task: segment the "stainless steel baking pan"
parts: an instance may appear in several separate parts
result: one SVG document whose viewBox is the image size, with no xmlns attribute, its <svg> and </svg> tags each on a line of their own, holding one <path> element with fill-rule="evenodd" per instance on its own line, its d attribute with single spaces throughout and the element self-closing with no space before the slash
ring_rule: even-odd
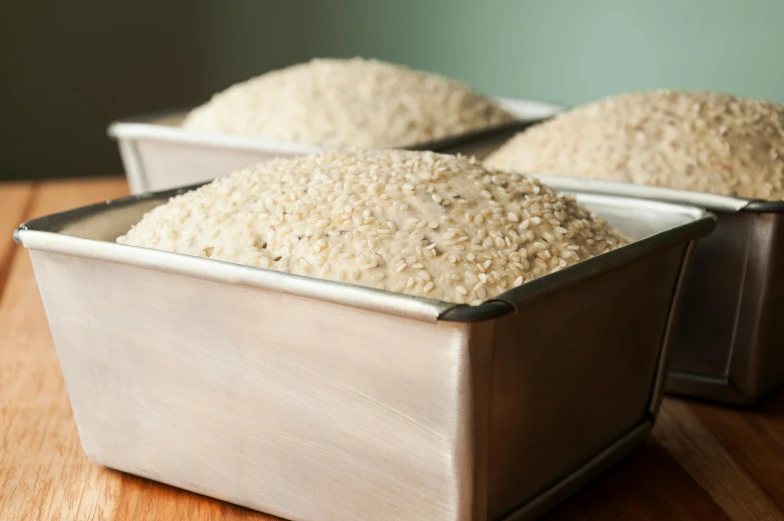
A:
<svg viewBox="0 0 784 521">
<path fill-rule="evenodd" d="M 479 306 L 471 307 L 114 243 L 142 214 L 179 191 L 120 199 L 29 221 L 15 232 L 16 240 L 29 249 L 84 450 L 94 462 L 287 518 L 304 521 L 370 520 L 482 521 L 531 519 L 566 497 L 642 442 L 659 409 L 666 356 L 694 241 L 714 228 L 714 216 L 694 207 L 587 194 L 578 198 L 639 241 L 521 286 Z"/>
<path fill-rule="evenodd" d="M 632 197 L 694 205 L 706 208 L 718 216 L 717 229 L 708 237 L 700 240 L 696 248 L 693 272 L 686 285 L 682 315 L 676 332 L 667 387 L 668 392 L 738 405 L 752 405 L 784 383 L 784 201 L 762 201 L 668 188 L 547 175 L 540 175 L 543 181 L 559 189 Z"/>
<path fill-rule="evenodd" d="M 277 157 L 310 154 L 323 148 L 312 145 L 182 129 L 179 125 L 188 111 L 176 111 L 170 113 L 142 116 L 112 123 L 108 130 L 109 135 L 117 140 L 124 167 L 132 193 L 155 191 L 207 181 L 240 168 Z M 477 147 L 486 142 L 496 143 L 507 139 L 517 132 L 562 110 L 562 106 L 545 102 L 507 98 L 495 98 L 500 104 L 520 119 L 517 123 L 412 146 L 408 149 L 448 152 L 468 142 Z"/>
</svg>

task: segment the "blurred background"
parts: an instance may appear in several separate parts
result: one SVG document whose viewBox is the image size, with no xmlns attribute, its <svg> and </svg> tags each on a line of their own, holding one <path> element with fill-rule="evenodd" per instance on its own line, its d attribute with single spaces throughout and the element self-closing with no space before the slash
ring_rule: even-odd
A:
<svg viewBox="0 0 784 521">
<path fill-rule="evenodd" d="M 213 0 L 108 2 L 96 0 L 61 2 L 51 1 L 5 4 L 0 22 L 0 53 L 3 65 L 0 99 L 3 104 L 0 179 L 34 178 L 118 174 L 122 171 L 116 146 L 105 134 L 110 121 L 146 112 L 191 106 L 207 100 L 212 93 L 251 76 L 315 57 L 373 57 L 442 73 L 468 82 L 487 94 L 534 98 L 574 105 L 624 91 L 664 87 L 711 90 L 784 102 L 784 0 L 594 0 L 462 1 L 458 0 L 334 1 Z"/>
</svg>

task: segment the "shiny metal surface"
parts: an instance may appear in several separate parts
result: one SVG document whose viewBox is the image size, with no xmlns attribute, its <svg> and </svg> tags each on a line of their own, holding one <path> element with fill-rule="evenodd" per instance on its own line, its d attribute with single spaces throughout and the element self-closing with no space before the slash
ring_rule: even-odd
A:
<svg viewBox="0 0 784 521">
<path fill-rule="evenodd" d="M 683 245 L 664 249 L 631 263 L 545 295 L 518 308 L 518 313 L 498 319 L 495 329 L 489 484 L 489 519 L 499 519 L 511 512 L 522 502 L 530 501 L 596 454 L 597 448 L 610 446 L 630 430 L 651 419 L 647 408 L 656 380 L 660 350 L 684 250 Z"/>
<path fill-rule="evenodd" d="M 784 383 L 784 319 L 784 201 L 757 201 L 690 191 L 549 175 L 539 175 L 543 181 L 562 190 L 610 194 L 689 204 L 708 208 L 718 216 L 717 228 L 711 235 L 699 241 L 695 252 L 694 267 L 685 290 L 682 315 L 676 332 L 667 387 L 668 392 L 739 405 L 752 405 Z"/>
<path fill-rule="evenodd" d="M 784 263 L 784 213 L 762 213 L 742 211 L 735 213 L 720 213 L 716 232 L 698 243 L 694 274 L 687 287 L 681 324 L 677 331 L 677 343 L 673 357 L 668 387 L 673 392 L 714 398 L 740 405 L 751 405 L 784 383 Z M 702 306 L 695 302 L 700 297 Z"/>
<path fill-rule="evenodd" d="M 118 141 L 121 156 L 132 193 L 136 194 L 173 188 L 179 186 L 207 181 L 240 168 L 277 157 L 308 154 L 322 149 L 320 146 L 182 129 L 179 125 L 187 111 L 181 111 L 138 117 L 112 123 L 107 133 Z M 456 150 L 468 143 L 474 146 L 486 141 L 493 143 L 506 140 L 517 131 L 563 110 L 562 106 L 539 101 L 504 98 L 495 98 L 499 103 L 520 118 L 521 122 L 510 126 L 441 140 L 409 147 L 413 149 L 449 152 Z"/>
<path fill-rule="evenodd" d="M 577 196 L 595 211 L 601 211 L 639 242 L 506 292 L 498 301 L 471 308 L 175 254 L 109 243 L 147 210 L 168 197 L 171 193 L 126 198 L 30 221 L 14 234 L 30 253 L 85 453 L 98 463 L 287 518 L 305 521 L 360 520 L 490 521 L 528 519 L 563 499 L 642 441 L 658 409 L 658 389 L 669 336 L 688 265 L 689 244 L 712 229 L 713 217 L 700 210 L 671 204 L 586 194 Z"/>
<path fill-rule="evenodd" d="M 567 477 L 503 519 L 503 521 L 527 521 L 535 519 L 546 513 L 554 505 L 564 500 L 619 461 L 644 442 L 651 429 L 652 422 L 643 422 L 572 473 Z"/>
</svg>

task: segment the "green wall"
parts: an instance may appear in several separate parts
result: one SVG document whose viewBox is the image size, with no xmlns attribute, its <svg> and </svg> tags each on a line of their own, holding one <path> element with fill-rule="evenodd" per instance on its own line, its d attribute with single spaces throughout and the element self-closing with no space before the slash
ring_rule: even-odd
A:
<svg viewBox="0 0 784 521">
<path fill-rule="evenodd" d="M 439 72 L 468 81 L 484 92 L 576 104 L 627 90 L 666 87 L 715 90 L 784 102 L 784 0 L 661 0 L 657 1 L 587 0 L 536 0 L 512 2 L 426 1 L 283 1 L 195 0 L 188 2 L 102 2 L 95 0 L 68 3 L 49 1 L 49 9 L 41 10 L 41 2 L 19 4 L 0 16 L 0 57 L 4 66 L 0 94 L 4 107 L 0 138 L 4 145 L 0 160 L 0 178 L 88 175 L 121 171 L 115 146 L 105 135 L 106 124 L 118 117 L 201 102 L 214 91 L 252 75 L 316 56 L 371 56 Z"/>
</svg>

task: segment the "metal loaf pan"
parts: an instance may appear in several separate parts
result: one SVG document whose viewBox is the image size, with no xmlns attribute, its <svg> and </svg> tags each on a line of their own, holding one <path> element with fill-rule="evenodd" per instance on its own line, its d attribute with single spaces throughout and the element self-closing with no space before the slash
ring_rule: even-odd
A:
<svg viewBox="0 0 784 521">
<path fill-rule="evenodd" d="M 188 111 L 179 111 L 162 114 L 142 116 L 112 123 L 108 130 L 109 135 L 117 140 L 131 191 L 135 194 L 203 182 L 249 165 L 283 156 L 305 155 L 323 149 L 313 145 L 182 129 L 179 125 Z M 494 144 L 507 139 L 516 133 L 563 110 L 562 106 L 539 101 L 505 98 L 495 98 L 500 105 L 519 117 L 520 121 L 513 124 L 408 147 L 408 149 L 448 152 L 470 142 L 474 147 L 486 142 Z"/>
<path fill-rule="evenodd" d="M 714 217 L 700 208 L 587 194 L 578 198 L 639 241 L 521 286 L 479 306 L 472 307 L 114 243 L 143 214 L 180 190 L 120 199 L 29 221 L 15 232 L 16 240 L 29 249 L 85 453 L 97 463 L 290 519 L 305 521 L 371 520 L 483 521 L 532 519 L 576 490 L 642 442 L 659 409 L 665 360 L 694 240 L 713 229 Z"/>
<path fill-rule="evenodd" d="M 784 201 L 760 201 L 670 188 L 592 180 L 554 175 L 538 175 L 544 182 L 562 190 L 642 198 L 704 207 L 718 216 L 716 230 L 708 237 L 700 240 L 696 248 L 693 272 L 686 285 L 683 309 L 675 337 L 667 386 L 667 392 L 737 405 L 752 405 L 784 383 Z"/>
</svg>

